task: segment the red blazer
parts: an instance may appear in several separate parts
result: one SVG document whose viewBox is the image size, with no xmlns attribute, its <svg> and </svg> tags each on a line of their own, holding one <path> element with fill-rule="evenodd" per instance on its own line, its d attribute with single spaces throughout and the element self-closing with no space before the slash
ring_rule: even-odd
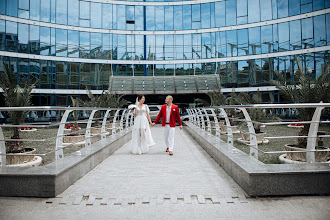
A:
<svg viewBox="0 0 330 220">
<path fill-rule="evenodd" d="M 177 119 L 180 126 L 182 126 L 181 117 L 180 119 L 179 109 L 177 105 L 172 104 L 170 117 L 170 121 L 169 123 L 170 127 L 175 127 L 176 123 L 176 119 Z M 162 117 L 162 126 L 165 126 L 166 122 L 166 112 L 167 104 L 163 105 L 155 121 L 153 122 L 156 124 L 158 123 L 161 117 Z"/>
</svg>

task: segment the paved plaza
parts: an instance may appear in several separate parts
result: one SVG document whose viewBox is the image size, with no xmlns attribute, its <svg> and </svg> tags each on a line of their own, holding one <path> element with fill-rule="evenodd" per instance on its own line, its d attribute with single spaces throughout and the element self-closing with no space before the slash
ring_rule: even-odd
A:
<svg viewBox="0 0 330 220">
<path fill-rule="evenodd" d="M 330 196 L 306 196 L 250 198 L 202 148 L 183 131 L 176 129 L 175 140 L 174 156 L 170 157 L 165 151 L 163 130 L 160 126 L 156 126 L 151 129 L 156 145 L 151 148 L 148 154 L 140 155 L 130 155 L 130 141 L 121 148 L 61 194 L 54 198 L 47 199 L 41 198 L 30 198 L 0 197 L 0 219 L 114 219 L 246 219 L 330 219 Z"/>
</svg>

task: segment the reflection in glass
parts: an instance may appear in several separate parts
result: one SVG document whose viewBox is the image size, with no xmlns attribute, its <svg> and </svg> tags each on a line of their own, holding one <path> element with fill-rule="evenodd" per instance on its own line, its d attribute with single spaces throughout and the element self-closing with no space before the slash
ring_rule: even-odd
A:
<svg viewBox="0 0 330 220">
<path fill-rule="evenodd" d="M 111 29 L 112 27 L 112 4 L 103 4 L 102 7 L 102 28 L 105 29 Z"/>
<path fill-rule="evenodd" d="M 237 0 L 237 24 L 246 24 L 247 22 L 247 12 L 248 14 L 247 10 L 248 6 L 247 8 L 247 0 Z"/>
<path fill-rule="evenodd" d="M 289 16 L 292 16 L 300 14 L 300 0 L 289 0 Z"/>
<path fill-rule="evenodd" d="M 227 46 L 227 56 L 237 56 L 237 35 L 236 30 L 231 30 L 233 31 L 228 31 L 226 32 Z"/>
<path fill-rule="evenodd" d="M 247 61 L 239 61 L 237 62 L 238 68 L 238 87 L 247 87 L 249 84 L 249 65 Z M 255 76 L 250 77 L 252 78 L 251 82 L 253 83 L 253 77 Z M 253 74 L 252 70 L 251 73 Z"/>
<path fill-rule="evenodd" d="M 156 17 L 155 15 L 156 23 L 156 30 L 160 30 L 160 31 L 165 29 L 164 18 L 165 17 L 164 14 L 164 6 L 155 6 L 155 13 Z"/>
<path fill-rule="evenodd" d="M 248 23 L 259 22 L 260 20 L 260 9 L 259 0 L 248 0 Z"/>
<path fill-rule="evenodd" d="M 238 40 L 238 56 L 244 56 L 249 54 L 248 45 L 248 29 L 240 29 L 242 30 L 237 30 Z"/>
<path fill-rule="evenodd" d="M 50 40 L 50 28 L 46 27 L 40 27 L 40 54 L 43 55 L 49 56 L 50 54 L 51 43 Z"/>
<path fill-rule="evenodd" d="M 86 27 L 90 27 L 90 2 L 81 1 L 79 2 L 80 7 L 79 12 L 80 12 L 79 17 L 80 18 L 79 21 L 79 26 Z"/>
<path fill-rule="evenodd" d="M 262 53 L 271 53 L 273 50 L 273 40 L 272 29 L 272 25 L 268 25 L 266 26 L 262 26 L 261 29 L 261 40 L 262 46 L 261 44 L 262 49 Z"/>
<path fill-rule="evenodd" d="M 81 63 L 80 66 L 80 88 L 84 88 L 85 89 L 86 87 L 90 88 L 91 77 L 90 70 L 90 64 L 88 63 Z"/>
<path fill-rule="evenodd" d="M 232 25 L 236 25 L 236 0 L 230 0 L 226 1 L 226 13 L 225 11 L 226 17 L 226 25 L 228 26 Z"/>
<path fill-rule="evenodd" d="M 67 89 L 68 85 L 67 72 L 68 68 L 67 67 L 67 63 L 65 62 L 56 62 L 56 83 L 57 89 Z"/>
<path fill-rule="evenodd" d="M 82 58 L 90 58 L 90 33 L 88 32 L 79 32 L 79 43 L 80 41 L 79 50 L 79 57 Z"/>
<path fill-rule="evenodd" d="M 21 84 L 29 80 L 29 59 L 26 59 L 18 58 L 18 66 L 17 81 L 20 85 Z"/>
<path fill-rule="evenodd" d="M 79 0 L 68 0 L 68 25 L 77 26 L 79 25 L 79 7 L 77 7 L 79 4 Z"/>
<path fill-rule="evenodd" d="M 301 25 L 300 20 L 295 20 L 297 21 L 291 21 L 290 24 L 290 50 L 295 50 L 300 49 L 302 48 L 301 43 Z"/>
<path fill-rule="evenodd" d="M 321 15 L 313 18 L 314 20 L 314 35 L 315 47 L 320 46 L 325 46 L 326 44 L 326 32 L 325 19 L 325 15 Z"/>
<path fill-rule="evenodd" d="M 155 23 L 154 10 L 154 6 L 146 6 L 146 30 L 155 30 Z"/>
<path fill-rule="evenodd" d="M 17 24 L 16 22 L 6 21 L 6 51 L 10 51 L 15 52 L 17 51 L 17 45 L 18 41 L 17 30 Z"/>
<path fill-rule="evenodd" d="M 18 0 L 7 0 L 6 6 L 7 6 L 6 14 L 9 16 L 17 17 L 17 15 L 18 11 L 17 13 L 18 5 Z"/>
<path fill-rule="evenodd" d="M 50 0 L 44 0 L 40 2 L 41 11 L 40 9 L 41 14 L 41 18 L 40 20 L 44 22 L 50 22 L 50 10 L 51 12 L 50 4 Z"/>
<path fill-rule="evenodd" d="M 102 34 L 100 33 L 91 33 L 91 58 L 95 58 L 100 59 L 102 58 Z"/>
<path fill-rule="evenodd" d="M 33 54 L 38 54 L 39 56 L 40 44 L 39 27 L 40 26 L 30 25 L 30 26 L 30 36 L 29 43 L 30 53 Z M 66 55 L 67 54 L 63 55 L 66 56 Z"/>
<path fill-rule="evenodd" d="M 18 23 L 18 52 L 23 53 L 27 53 L 29 52 L 28 48 L 29 38 L 26 36 L 29 36 L 29 26 L 26 24 Z"/>
<path fill-rule="evenodd" d="M 272 0 L 261 0 L 260 3 L 261 20 L 262 21 L 271 20 L 272 18 Z"/>
<path fill-rule="evenodd" d="M 79 57 L 79 32 L 77 31 L 68 30 L 68 57 L 72 57 L 77 58 Z"/>
<path fill-rule="evenodd" d="M 56 3 L 56 23 L 61 24 L 62 24 L 66 25 L 67 23 L 67 0 L 57 0 Z"/>
<path fill-rule="evenodd" d="M 278 12 L 278 18 L 280 18 L 287 17 L 288 15 L 288 0 L 277 0 Z"/>
<path fill-rule="evenodd" d="M 174 16 L 175 20 L 174 25 L 174 30 L 181 30 L 183 29 L 182 25 L 183 23 L 182 18 L 183 20 L 183 11 L 182 13 L 183 7 L 181 6 L 174 6 Z"/>
<path fill-rule="evenodd" d="M 174 9 L 173 11 L 173 6 L 165 6 L 165 30 L 173 30 L 174 26 L 174 19 L 173 15 Z"/>
<path fill-rule="evenodd" d="M 30 18 L 31 20 L 35 20 L 39 21 L 40 17 L 40 0 L 30 0 Z"/>
<path fill-rule="evenodd" d="M 60 29 L 56 29 L 56 56 L 62 56 L 66 57 L 67 55 L 67 30 Z"/>
<path fill-rule="evenodd" d="M 192 27 L 191 24 L 192 26 L 191 21 L 192 23 L 191 18 L 191 5 L 184 5 L 183 8 L 183 29 L 186 30 L 192 29 L 190 28 Z"/>
<path fill-rule="evenodd" d="M 224 14 L 225 8 L 225 1 L 220 1 L 222 2 L 215 2 L 215 9 L 216 13 L 215 14 L 216 18 L 215 19 L 216 27 L 221 27 L 225 26 L 225 12 Z"/>
<path fill-rule="evenodd" d="M 102 65 L 100 64 L 96 64 L 92 63 L 91 66 L 91 89 L 102 89 Z"/>
<path fill-rule="evenodd" d="M 279 46 L 279 51 L 285 51 L 289 50 L 289 23 L 287 22 L 285 23 L 280 23 L 278 24 L 278 28 Z"/>
<path fill-rule="evenodd" d="M 4 20 L 0 20 L 0 50 L 5 50 L 5 42 L 6 38 L 5 31 L 5 22 Z"/>
</svg>

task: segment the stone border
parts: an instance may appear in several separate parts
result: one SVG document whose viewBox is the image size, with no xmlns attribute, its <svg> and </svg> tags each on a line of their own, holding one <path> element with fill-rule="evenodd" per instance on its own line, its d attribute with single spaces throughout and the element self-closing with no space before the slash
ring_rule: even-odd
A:
<svg viewBox="0 0 330 220">
<path fill-rule="evenodd" d="M 54 197 L 66 190 L 69 187 L 121 147 L 131 139 L 131 128 L 117 133 L 103 140 L 101 140 L 91 145 L 91 147 L 80 149 L 81 155 L 77 155 L 73 153 L 60 160 L 56 161 L 45 166 L 22 168 L 12 167 L 0 168 L 0 196 L 13 196 L 36 197 Z"/>
<path fill-rule="evenodd" d="M 250 196 L 267 196 L 300 195 L 330 195 L 330 168 L 329 164 L 323 164 L 319 163 L 311 164 L 265 164 L 251 157 L 245 153 L 229 145 L 215 136 L 209 135 L 209 133 L 201 129 L 195 128 L 190 122 L 184 122 L 185 125 L 184 130 L 225 170 L 245 191 Z"/>
</svg>

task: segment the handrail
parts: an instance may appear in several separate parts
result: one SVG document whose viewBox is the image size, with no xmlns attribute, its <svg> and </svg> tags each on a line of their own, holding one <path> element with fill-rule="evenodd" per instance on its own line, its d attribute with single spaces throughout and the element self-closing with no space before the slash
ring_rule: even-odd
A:
<svg viewBox="0 0 330 220">
<path fill-rule="evenodd" d="M 261 152 L 265 154 L 272 154 L 302 152 L 306 153 L 306 159 L 308 163 L 315 163 L 315 152 L 330 152 L 330 149 L 323 150 L 319 149 L 315 149 L 316 145 L 316 138 L 330 138 L 330 135 L 320 134 L 322 135 L 317 134 L 319 124 L 323 123 L 325 124 L 330 123 L 330 120 L 324 121 L 320 120 L 321 112 L 324 108 L 330 107 L 330 103 L 324 103 L 306 103 L 284 104 L 265 104 L 243 105 L 214 106 L 203 108 L 195 108 L 187 110 L 189 119 L 188 125 L 200 129 L 212 134 L 209 127 L 211 123 L 210 117 L 213 117 L 213 123 L 219 123 L 217 118 L 220 117 L 225 119 L 225 123 L 220 126 L 227 130 L 226 132 L 222 131 L 221 134 L 227 136 L 228 147 L 234 147 L 233 142 L 234 135 L 233 134 L 235 126 L 230 125 L 230 121 L 235 121 L 246 122 L 248 127 L 248 131 L 240 130 L 238 132 L 251 135 L 248 143 L 243 143 L 250 147 L 250 156 L 258 159 L 258 152 Z M 247 109 L 268 109 L 291 108 L 315 108 L 315 112 L 312 121 L 286 122 L 263 122 L 251 120 Z M 279 136 L 267 136 L 259 135 L 255 130 L 253 124 L 264 125 L 282 125 L 293 124 L 291 123 L 307 124 L 311 124 L 308 135 L 300 136 L 295 135 Z M 258 144 L 257 137 L 262 140 L 279 139 L 302 138 L 307 138 L 307 146 L 306 150 L 296 151 L 265 151 L 259 148 Z M 241 110 L 245 118 L 241 119 L 228 117 L 225 109 L 234 109 L 232 108 Z M 215 110 L 220 110 L 219 115 L 214 115 Z M 220 138 L 216 130 L 215 135 Z"/>
<path fill-rule="evenodd" d="M 16 155 L 17 156 L 45 156 L 55 152 L 55 160 L 59 160 L 64 157 L 63 150 L 64 149 L 74 146 L 82 140 L 69 143 L 65 146 L 63 144 L 63 137 L 80 132 L 85 131 L 83 140 L 85 143 L 85 147 L 91 147 L 91 139 L 96 136 L 101 136 L 101 140 L 105 139 L 107 135 L 115 135 L 117 130 L 121 131 L 130 129 L 133 125 L 133 118 L 134 116 L 131 111 L 124 108 L 108 108 L 86 107 L 64 107 L 42 106 L 31 106 L 27 107 L 0 107 L 0 111 L 64 111 L 61 122 L 51 123 L 47 122 L 43 123 L 40 122 L 36 123 L 23 123 L 19 125 L 5 124 L 0 124 L 0 167 L 6 167 L 6 156 Z M 23 139 L 12 139 L 4 138 L 2 128 L 10 128 L 29 127 L 27 126 L 41 128 L 59 127 L 58 130 L 57 135 L 45 138 L 39 138 L 31 139 L 27 138 Z M 42 153 L 36 153 L 32 154 L 22 153 L 18 154 L 6 153 L 6 149 L 5 142 L 11 141 L 30 142 L 44 142 L 56 139 L 55 149 Z M 88 119 L 83 119 L 75 121 L 67 121 L 68 118 L 72 111 L 91 111 Z M 65 124 L 71 123 L 76 122 L 80 124 L 87 123 L 87 127 L 78 131 L 71 131 L 67 133 L 64 133 Z M 94 114 L 98 111 L 104 112 L 103 117 L 94 117 Z M 93 121 L 99 121 L 103 124 L 100 126 L 92 126 Z M 91 128 L 102 129 L 95 134 L 91 134 Z M 106 125 L 111 125 L 111 128 L 106 128 Z M 116 113 L 110 116 L 110 112 Z M 119 127 L 115 126 L 119 124 Z M 108 132 L 105 130 L 111 130 Z"/>
</svg>

